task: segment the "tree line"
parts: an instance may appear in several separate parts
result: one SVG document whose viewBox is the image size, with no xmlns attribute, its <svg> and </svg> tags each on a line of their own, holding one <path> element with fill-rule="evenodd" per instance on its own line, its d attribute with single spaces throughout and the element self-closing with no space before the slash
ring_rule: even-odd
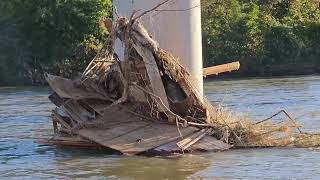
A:
<svg viewBox="0 0 320 180">
<path fill-rule="evenodd" d="M 315 0 L 202 0 L 202 18 L 204 62 L 204 66 L 221 64 L 240 59 L 242 66 L 241 71 L 233 74 L 237 76 L 261 76 L 315 73 L 319 71 L 320 60 L 320 0 Z M 44 72 L 48 72 L 69 77 L 77 75 L 102 47 L 105 40 L 110 36 L 103 25 L 103 19 L 112 16 L 112 0 L 1 0 L 0 8 L 0 85 L 35 84 L 44 84 L 42 76 Z"/>
<path fill-rule="evenodd" d="M 219 64 L 234 60 L 240 60 L 242 65 L 241 70 L 235 75 L 240 76 L 262 76 L 285 75 L 308 74 L 319 72 L 320 58 L 320 0 L 202 0 L 203 33 L 204 55 L 205 65 L 208 66 Z"/>
</svg>

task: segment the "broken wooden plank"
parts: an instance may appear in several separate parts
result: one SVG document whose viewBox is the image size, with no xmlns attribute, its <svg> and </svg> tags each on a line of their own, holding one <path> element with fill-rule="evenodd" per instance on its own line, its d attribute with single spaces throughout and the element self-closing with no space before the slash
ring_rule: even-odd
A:
<svg viewBox="0 0 320 180">
<path fill-rule="evenodd" d="M 145 61 L 145 66 L 148 74 L 152 89 L 153 93 L 159 97 L 163 102 L 165 106 L 169 108 L 169 104 L 165 89 L 161 78 L 159 70 L 153 55 L 151 51 L 143 46 L 134 44 L 133 46 L 143 59 L 144 63 Z"/>
<path fill-rule="evenodd" d="M 207 135 L 190 147 L 184 150 L 187 152 L 194 151 L 223 151 L 231 148 L 232 146 L 221 141 L 211 136 Z M 177 142 L 179 141 L 172 141 L 172 142 L 162 145 L 154 149 L 155 151 L 156 152 L 166 154 L 178 152 L 178 153 L 183 151 L 177 146 Z"/>
<path fill-rule="evenodd" d="M 53 110 L 52 113 L 53 119 L 56 123 L 57 122 L 63 127 L 68 128 L 66 129 L 70 130 L 72 129 L 70 125 L 66 122 L 65 122 L 61 116 L 55 111 L 57 110 Z"/>
<path fill-rule="evenodd" d="M 79 135 L 83 137 L 91 140 L 106 147 L 108 147 L 119 151 L 123 153 L 131 154 L 135 154 L 146 151 L 180 138 L 180 135 L 176 127 L 177 126 L 165 124 L 153 122 L 137 121 L 129 122 L 125 124 L 118 125 L 111 127 L 108 129 L 83 129 L 79 131 Z M 183 136 L 187 136 L 199 129 L 192 127 L 185 128 L 179 128 Z"/>
<path fill-rule="evenodd" d="M 119 137 L 112 140 L 108 142 L 109 146 L 112 148 L 128 154 L 135 154 L 149 150 L 169 142 L 180 138 L 181 137 L 178 131 L 174 125 L 160 124 L 156 123 L 152 123 L 151 125 L 146 128 L 141 129 L 132 132 L 124 136 Z M 198 129 L 190 126 L 186 128 L 180 128 L 182 136 L 186 136 L 192 133 Z"/>
<path fill-rule="evenodd" d="M 38 140 L 39 143 L 47 145 L 57 145 L 62 146 L 79 147 L 101 147 L 101 146 L 97 144 L 82 138 L 78 136 L 55 136 L 49 139 L 42 139 Z"/>
<path fill-rule="evenodd" d="M 75 100 L 67 100 L 64 105 L 66 113 L 72 118 L 72 120 L 76 121 L 77 123 L 82 124 L 88 122 L 89 122 L 95 119 L 94 114 L 93 114 L 83 107 Z"/>
<path fill-rule="evenodd" d="M 76 99 L 74 100 L 85 99 L 107 99 L 107 98 L 97 93 L 88 91 L 83 88 L 77 87 L 75 86 L 73 81 L 72 80 L 56 76 L 50 75 L 51 74 L 46 74 L 46 79 L 53 91 L 57 93 L 61 98 Z"/>
<path fill-rule="evenodd" d="M 90 140 L 102 143 L 105 141 L 111 140 L 112 139 L 126 134 L 136 130 L 140 128 L 146 127 L 153 123 L 152 121 L 144 120 L 137 116 L 134 116 L 123 108 L 118 106 L 117 106 L 113 108 L 109 108 L 105 110 L 105 115 L 101 116 L 95 121 L 92 123 L 96 124 L 100 125 L 99 126 L 95 128 L 91 128 L 83 129 L 79 130 L 78 134 L 83 137 Z"/>
<path fill-rule="evenodd" d="M 179 148 L 181 149 L 196 138 L 202 134 L 206 132 L 206 130 L 204 129 L 200 130 L 202 131 L 195 132 L 195 133 L 191 135 L 176 143 Z"/>
<path fill-rule="evenodd" d="M 186 150 L 187 149 L 200 140 L 211 132 L 211 129 L 209 129 L 201 133 L 195 137 L 191 139 L 192 140 L 188 142 L 181 147 L 179 147 L 183 150 Z"/>
<path fill-rule="evenodd" d="M 117 150 L 119 150 L 119 149 L 112 147 L 109 142 L 116 138 L 118 138 L 122 136 L 125 136 L 131 132 L 136 131 L 142 128 L 146 128 L 151 125 L 151 122 L 137 121 L 132 121 L 130 122 L 114 124 L 109 124 L 108 128 L 101 128 L 82 129 L 78 131 L 79 135 L 84 138 L 92 141 L 103 146 Z"/>
<path fill-rule="evenodd" d="M 239 70 L 240 68 L 240 62 L 238 61 L 236 62 L 229 63 L 221 65 L 220 65 L 209 67 L 203 69 L 203 76 L 205 77 L 211 75 L 217 75 L 221 73 L 235 71 L 235 70 Z"/>
<path fill-rule="evenodd" d="M 64 99 L 59 96 L 55 91 L 53 94 L 52 94 L 48 97 L 50 101 L 58 107 L 62 106 L 64 102 Z"/>
<path fill-rule="evenodd" d="M 83 102 L 93 109 L 95 112 L 101 115 L 103 115 L 106 110 L 108 107 L 109 105 L 110 107 L 111 102 L 107 101 L 99 100 L 88 99 L 88 100 L 81 101 Z"/>
<path fill-rule="evenodd" d="M 189 146 L 188 150 L 195 151 L 224 151 L 229 149 L 233 146 L 226 143 L 211 136 L 207 135 L 199 141 L 190 147 Z"/>
</svg>

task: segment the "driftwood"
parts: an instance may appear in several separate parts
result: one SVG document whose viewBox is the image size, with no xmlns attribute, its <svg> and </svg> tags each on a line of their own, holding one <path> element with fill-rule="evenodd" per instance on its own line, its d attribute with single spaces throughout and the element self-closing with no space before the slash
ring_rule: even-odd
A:
<svg viewBox="0 0 320 180">
<path fill-rule="evenodd" d="M 209 67 L 203 69 L 203 76 L 205 77 L 211 75 L 217 75 L 221 73 L 235 71 L 240 69 L 240 62 L 238 61 L 236 62 L 234 62 L 226 64 L 220 65 Z"/>
</svg>

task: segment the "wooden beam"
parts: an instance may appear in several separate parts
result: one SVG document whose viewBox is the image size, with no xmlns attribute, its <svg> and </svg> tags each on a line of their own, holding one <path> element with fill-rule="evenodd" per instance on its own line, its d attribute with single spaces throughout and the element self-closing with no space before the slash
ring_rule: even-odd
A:
<svg viewBox="0 0 320 180">
<path fill-rule="evenodd" d="M 236 62 L 234 62 L 226 64 L 216 66 L 208 67 L 203 69 L 203 76 L 205 77 L 209 75 L 217 75 L 221 73 L 235 71 L 235 70 L 239 70 L 240 68 L 240 62 L 238 61 Z"/>
</svg>

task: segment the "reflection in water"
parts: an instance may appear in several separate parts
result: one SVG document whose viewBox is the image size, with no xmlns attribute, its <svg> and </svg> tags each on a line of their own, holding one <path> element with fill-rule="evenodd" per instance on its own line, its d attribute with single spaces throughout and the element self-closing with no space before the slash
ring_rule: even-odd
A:
<svg viewBox="0 0 320 180">
<path fill-rule="evenodd" d="M 209 161 L 201 156 L 185 155 L 186 156 L 175 159 L 151 158 L 143 158 L 139 157 L 127 158 L 123 158 L 115 163 L 115 165 L 110 171 L 106 171 L 104 174 L 108 176 L 118 177 L 123 178 L 146 179 L 169 179 L 173 177 L 176 179 L 184 179 L 189 176 L 199 171 L 207 168 L 209 164 Z"/>
<path fill-rule="evenodd" d="M 272 149 L 250 150 L 240 150 L 216 153 L 195 154 L 172 158 L 125 157 L 116 155 L 109 155 L 104 152 L 94 150 L 72 149 L 64 149 L 51 146 L 44 146 L 34 142 L 34 138 L 46 136 L 53 134 L 50 121 L 50 110 L 54 106 L 48 101 L 47 97 L 50 92 L 49 88 L 0 88 L 0 180 L 9 178 L 20 179 L 27 177 L 31 179 L 81 178 L 90 179 L 144 179 L 275 179 L 317 179 L 320 175 L 320 149 Z M 262 119 L 282 109 L 286 109 L 304 125 L 306 130 L 320 130 L 320 76 L 310 76 L 308 77 L 241 80 L 207 82 L 205 88 L 206 94 L 213 103 L 223 103 L 232 110 L 240 112 L 249 111 L 256 120 Z"/>
</svg>

